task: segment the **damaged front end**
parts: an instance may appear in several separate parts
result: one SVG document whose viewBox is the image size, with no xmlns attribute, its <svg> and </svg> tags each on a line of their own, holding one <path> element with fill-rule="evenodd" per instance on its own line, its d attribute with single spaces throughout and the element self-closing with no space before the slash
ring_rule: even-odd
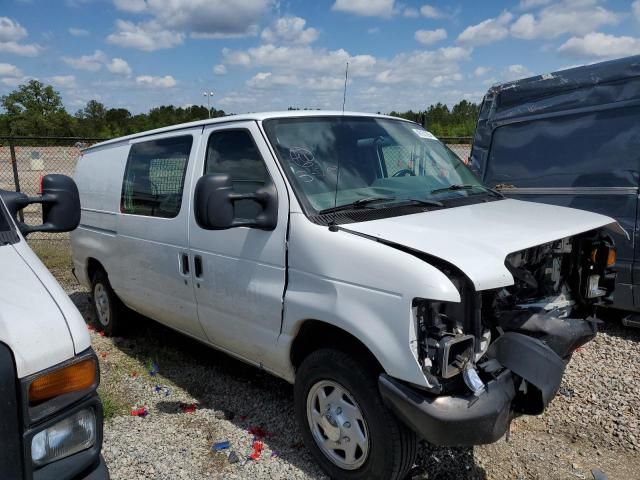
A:
<svg viewBox="0 0 640 480">
<path fill-rule="evenodd" d="M 427 387 L 421 391 L 384 374 L 379 379 L 380 390 L 387 404 L 410 426 L 431 443 L 442 445 L 474 445 L 494 442 L 504 434 L 515 415 L 542 413 L 559 389 L 565 367 L 574 351 L 596 335 L 598 321 L 594 315 L 596 305 L 611 303 L 616 274 L 610 268 L 615 262 L 615 251 L 609 237 L 600 229 L 512 253 L 504 261 L 515 283 L 507 287 L 477 292 L 469 280 L 455 267 L 441 262 L 437 266 L 448 275 L 460 293 L 461 303 L 452 303 L 415 299 L 413 306 L 417 335 L 414 351 L 427 381 Z"/>
</svg>

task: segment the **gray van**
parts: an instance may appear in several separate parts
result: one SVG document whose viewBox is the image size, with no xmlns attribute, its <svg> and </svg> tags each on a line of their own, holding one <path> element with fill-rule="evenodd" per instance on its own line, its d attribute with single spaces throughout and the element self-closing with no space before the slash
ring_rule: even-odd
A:
<svg viewBox="0 0 640 480">
<path fill-rule="evenodd" d="M 635 244 L 638 228 L 638 192 L 640 173 L 640 55 L 546 74 L 491 87 L 485 96 L 479 114 L 469 165 L 487 185 L 512 198 L 589 210 L 615 218 L 630 235 L 614 234 L 617 249 L 615 298 L 609 298 L 611 306 L 630 312 L 625 324 L 640 326 L 640 251 Z"/>
</svg>

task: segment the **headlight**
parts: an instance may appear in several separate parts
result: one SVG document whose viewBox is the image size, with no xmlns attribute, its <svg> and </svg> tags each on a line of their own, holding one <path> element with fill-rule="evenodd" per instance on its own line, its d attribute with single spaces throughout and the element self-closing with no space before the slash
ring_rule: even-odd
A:
<svg viewBox="0 0 640 480">
<path fill-rule="evenodd" d="M 32 461 L 35 466 L 40 466 L 63 458 L 89 448 L 94 445 L 96 438 L 96 417 L 93 409 L 83 409 L 38 433 L 32 438 L 31 449 Z"/>
</svg>

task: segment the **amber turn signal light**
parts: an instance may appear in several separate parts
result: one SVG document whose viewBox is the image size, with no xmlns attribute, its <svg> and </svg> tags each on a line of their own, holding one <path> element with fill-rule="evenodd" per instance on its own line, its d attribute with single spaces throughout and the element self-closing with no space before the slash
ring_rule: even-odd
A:
<svg viewBox="0 0 640 480">
<path fill-rule="evenodd" d="M 616 251 L 615 249 L 611 248 L 610 247 L 608 251 L 607 262 L 607 266 L 611 266 L 615 264 L 617 258 Z"/>
<path fill-rule="evenodd" d="M 93 386 L 97 379 L 97 371 L 96 360 L 92 357 L 79 362 L 60 368 L 35 379 L 31 383 L 29 387 L 29 402 L 33 405 L 56 397 L 65 394 L 87 389 Z"/>
</svg>

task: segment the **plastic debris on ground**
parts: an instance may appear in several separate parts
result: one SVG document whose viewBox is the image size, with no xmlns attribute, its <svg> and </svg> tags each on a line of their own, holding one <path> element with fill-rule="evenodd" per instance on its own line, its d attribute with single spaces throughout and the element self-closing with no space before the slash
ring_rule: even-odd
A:
<svg viewBox="0 0 640 480">
<path fill-rule="evenodd" d="M 264 447 L 263 442 L 259 441 L 260 440 L 255 440 L 253 443 L 252 448 L 253 448 L 252 452 L 249 456 L 250 461 L 251 460 L 256 461 L 260 458 L 262 451 Z"/>
<path fill-rule="evenodd" d="M 131 412 L 131 416 L 135 416 L 143 418 L 150 414 L 146 407 L 139 407 L 141 408 L 133 409 Z"/>
<path fill-rule="evenodd" d="M 230 448 L 230 442 L 227 440 L 223 441 L 222 441 L 214 443 L 211 449 L 214 451 L 219 451 Z"/>
<path fill-rule="evenodd" d="M 170 396 L 171 392 L 171 391 L 168 387 L 164 387 L 160 385 L 155 385 L 154 390 L 155 393 L 160 394 L 164 394 L 165 397 Z"/>
<path fill-rule="evenodd" d="M 138 375 L 137 370 L 136 372 L 135 370 L 131 372 L 131 377 L 135 379 L 136 377 L 137 379 Z"/>
<path fill-rule="evenodd" d="M 591 471 L 592 476 L 594 480 L 608 480 L 607 476 L 602 470 L 593 468 Z"/>
<path fill-rule="evenodd" d="M 197 405 L 192 403 L 192 404 L 181 403 L 180 405 L 180 409 L 185 413 L 193 413 L 196 411 L 197 407 Z"/>
<path fill-rule="evenodd" d="M 229 463 L 232 464 L 239 462 L 239 458 L 236 452 L 235 451 L 231 451 L 229 454 L 228 459 Z"/>
<path fill-rule="evenodd" d="M 159 368 L 158 364 L 154 361 L 149 361 L 147 365 L 147 369 L 150 375 L 153 376 L 157 375 L 159 372 Z"/>
</svg>

